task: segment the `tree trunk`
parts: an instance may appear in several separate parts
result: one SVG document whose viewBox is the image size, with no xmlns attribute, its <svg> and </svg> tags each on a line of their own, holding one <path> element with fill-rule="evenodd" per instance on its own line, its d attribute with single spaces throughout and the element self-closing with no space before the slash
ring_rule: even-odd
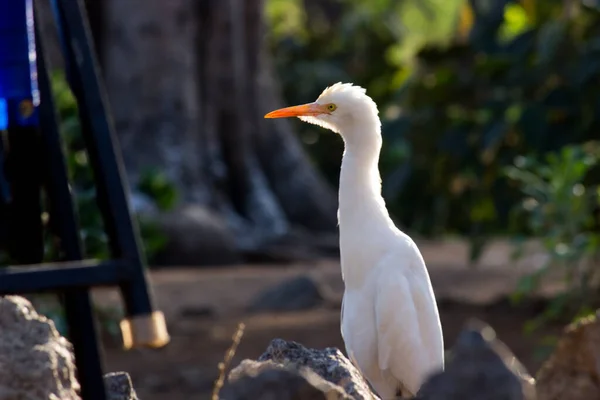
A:
<svg viewBox="0 0 600 400">
<path fill-rule="evenodd" d="M 100 41 L 105 80 L 130 182 L 133 187 L 144 169 L 157 167 L 163 170 L 177 187 L 182 201 L 181 208 L 201 206 L 210 212 L 211 223 L 198 228 L 206 235 L 212 235 L 216 217 L 222 222 L 237 251 L 254 254 L 282 242 L 282 238 L 298 237 L 298 227 L 318 232 L 331 233 L 336 231 L 336 200 L 334 194 L 311 164 L 286 120 L 264 121 L 263 114 L 282 105 L 270 57 L 266 52 L 262 0 L 104 0 L 102 37 Z M 306 235 L 294 244 L 306 243 Z M 203 263 L 192 258 L 185 263 Z"/>
</svg>

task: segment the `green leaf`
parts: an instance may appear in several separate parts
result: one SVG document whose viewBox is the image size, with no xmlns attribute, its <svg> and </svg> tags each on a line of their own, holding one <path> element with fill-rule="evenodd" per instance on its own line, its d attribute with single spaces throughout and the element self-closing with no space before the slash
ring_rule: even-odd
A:
<svg viewBox="0 0 600 400">
<path fill-rule="evenodd" d="M 156 205 L 163 211 L 171 210 L 176 204 L 178 200 L 178 194 L 176 188 L 169 180 L 164 172 L 154 169 L 150 169 L 142 173 L 138 185 L 139 190 L 155 201 Z"/>
<path fill-rule="evenodd" d="M 531 23 L 525 9 L 519 4 L 512 3 L 505 6 L 504 15 L 504 21 L 498 33 L 500 43 L 501 42 L 508 42 L 531 28 Z"/>
</svg>

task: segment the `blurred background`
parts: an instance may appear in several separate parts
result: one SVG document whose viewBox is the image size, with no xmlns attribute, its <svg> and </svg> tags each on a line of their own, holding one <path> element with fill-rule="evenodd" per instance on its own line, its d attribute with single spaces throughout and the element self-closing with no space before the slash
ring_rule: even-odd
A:
<svg viewBox="0 0 600 400">
<path fill-rule="evenodd" d="M 600 0 L 87 0 L 89 18 L 131 189 L 131 208 L 137 216 L 159 306 L 166 313 L 173 340 L 163 351 L 120 351 L 118 334 L 119 303 L 116 291 L 100 290 L 95 293 L 106 350 L 107 369 L 129 371 L 141 399 L 208 398 L 221 361 L 239 321 L 247 325 L 236 358 L 257 357 L 273 337 L 297 340 L 310 347 L 343 346 L 339 332 L 339 309 L 342 291 L 337 248 L 336 191 L 343 145 L 339 136 L 296 120 L 264 120 L 262 115 L 278 107 L 313 101 L 325 87 L 341 80 L 363 86 L 378 104 L 383 124 L 384 145 L 380 163 L 385 201 L 398 226 L 416 239 L 427 262 L 438 299 L 448 347 L 468 317 L 488 321 L 533 374 L 539 368 L 562 325 L 597 308 L 600 234 L 600 147 Z M 77 105 L 62 75 L 58 44 L 52 52 L 53 80 L 88 257 L 105 258 L 108 252 L 77 118 Z M 38 298 L 38 310 L 50 314 L 61 328 L 61 313 L 48 298 Z M 56 37 L 46 1 L 38 1 L 46 19 L 45 36 Z"/>
</svg>

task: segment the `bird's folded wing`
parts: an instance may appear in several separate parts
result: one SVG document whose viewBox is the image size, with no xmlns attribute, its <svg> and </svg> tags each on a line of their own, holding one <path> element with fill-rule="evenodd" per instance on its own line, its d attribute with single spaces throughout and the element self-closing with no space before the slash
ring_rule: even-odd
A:
<svg viewBox="0 0 600 400">
<path fill-rule="evenodd" d="M 420 308 L 425 302 L 427 287 L 423 288 L 418 279 L 413 280 L 408 276 L 399 273 L 392 276 L 382 276 L 379 281 L 375 307 L 377 330 L 378 360 L 380 369 L 389 371 L 405 388 L 411 391 L 417 390 L 421 383 L 423 364 L 428 357 L 424 352 L 423 324 L 419 317 Z"/>
</svg>

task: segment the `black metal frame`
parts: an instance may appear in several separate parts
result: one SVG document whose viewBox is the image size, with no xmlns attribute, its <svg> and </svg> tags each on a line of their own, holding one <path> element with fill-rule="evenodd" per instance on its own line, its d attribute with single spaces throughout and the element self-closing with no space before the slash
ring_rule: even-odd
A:
<svg viewBox="0 0 600 400">
<path fill-rule="evenodd" d="M 89 289 L 96 286 L 116 285 L 120 286 L 127 317 L 151 314 L 154 310 L 144 266 L 145 262 L 139 249 L 137 227 L 131 217 L 128 205 L 128 191 L 124 178 L 122 163 L 103 87 L 99 75 L 85 7 L 82 0 L 52 0 L 62 43 L 68 81 L 78 102 L 83 135 L 93 171 L 97 192 L 97 200 L 109 238 L 112 260 L 101 262 L 83 260 L 77 218 L 71 193 L 44 51 L 44 45 L 36 24 L 37 67 L 41 100 L 40 109 L 40 128 L 8 127 L 10 146 L 7 159 L 7 175 L 13 197 L 9 214 L 9 252 L 20 265 L 0 268 L 0 294 L 19 294 L 49 291 L 61 293 L 69 330 L 69 338 L 73 344 L 82 398 L 86 400 L 105 400 L 106 396 L 103 380 L 101 350 L 97 335 Z M 40 214 L 41 205 L 40 194 L 42 188 L 46 191 L 51 228 L 58 241 L 62 256 L 60 262 L 40 264 L 43 253 Z M 35 241 L 30 240 L 35 231 Z"/>
</svg>

